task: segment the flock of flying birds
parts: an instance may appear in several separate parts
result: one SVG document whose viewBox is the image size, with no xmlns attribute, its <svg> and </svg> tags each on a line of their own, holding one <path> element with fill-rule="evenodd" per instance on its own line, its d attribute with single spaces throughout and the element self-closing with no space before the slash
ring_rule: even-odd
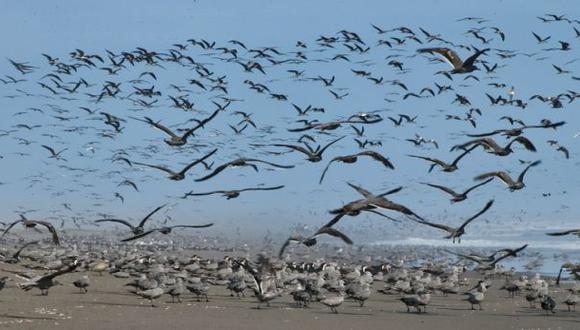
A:
<svg viewBox="0 0 580 330">
<path fill-rule="evenodd" d="M 580 95 L 571 88 L 556 95 L 533 95 L 517 99 L 515 89 L 501 76 L 502 69 L 517 59 L 535 61 L 541 65 L 554 54 L 564 57 L 574 54 L 580 35 L 580 22 L 561 15 L 548 14 L 539 18 L 544 25 L 564 24 L 564 34 L 555 36 L 532 32 L 527 37 L 537 45 L 531 53 L 508 49 L 510 34 L 483 18 L 466 17 L 457 24 L 470 24 L 463 42 L 452 41 L 433 31 L 403 26 L 389 29 L 373 25 L 370 37 L 346 30 L 320 36 L 313 42 L 297 41 L 292 49 L 269 47 L 253 48 L 238 40 L 222 42 L 191 38 L 161 51 L 143 48 L 98 53 L 77 49 L 67 55 L 43 54 L 44 62 L 31 64 L 30 60 L 7 59 L 15 69 L 2 79 L 4 97 L 35 102 L 36 106 L 3 112 L 3 117 L 21 122 L 0 130 L 2 143 L 17 143 L 22 152 L 0 155 L 0 163 L 11 157 L 30 157 L 31 153 L 45 152 L 47 166 L 69 174 L 57 179 L 79 187 L 58 191 L 45 174 L 27 177 L 30 189 L 56 189 L 54 196 L 85 194 L 94 200 L 101 200 L 98 206 L 118 209 L 111 202 L 124 203 L 126 198 L 139 198 L 140 182 L 126 174 L 141 175 L 149 179 L 163 174 L 171 181 L 185 181 L 182 186 L 189 191 L 173 200 L 219 194 L 231 200 L 247 192 L 276 191 L 285 189 L 284 185 L 256 185 L 245 188 L 202 191 L 190 187 L 207 180 L 226 185 L 220 178 L 235 168 L 249 168 L 241 173 L 248 177 L 264 169 L 282 175 L 298 166 L 288 154 L 299 154 L 308 163 L 321 163 L 318 182 L 322 187 L 338 165 L 351 165 L 361 171 L 371 166 L 395 172 L 402 162 L 425 162 L 429 171 L 459 172 L 459 165 L 475 153 L 485 152 L 501 159 L 504 168 L 517 168 L 517 177 L 502 169 L 482 173 L 474 178 L 448 177 L 459 182 L 476 181 L 475 185 L 461 190 L 430 182 L 419 183 L 449 195 L 453 204 L 465 201 L 471 192 L 499 180 L 512 192 L 526 187 L 524 179 L 543 163 L 536 154 L 541 142 L 533 138 L 533 131 L 544 130 L 554 137 L 546 142 L 568 160 L 572 153 L 555 139 L 559 129 L 567 122 L 546 118 L 555 110 L 571 107 Z M 433 119 L 424 114 L 389 115 L 387 110 L 369 110 L 346 114 L 332 110 L 356 92 L 345 87 L 338 74 L 323 74 L 325 65 L 347 67 L 347 72 L 372 88 L 384 90 L 383 106 L 410 101 L 448 98 L 460 111 L 450 110 L 431 116 L 440 119 L 464 122 L 459 133 L 465 141 L 449 147 L 448 161 L 426 155 L 427 151 L 443 149 L 448 141 L 439 141 L 419 135 L 395 137 L 408 144 L 407 160 L 396 161 L 389 153 L 386 140 L 369 135 L 370 128 L 389 131 L 394 137 L 400 127 L 414 127 Z M 446 238 L 459 243 L 469 224 L 492 208 L 495 200 L 489 199 L 462 223 L 451 225 L 433 222 L 414 208 L 391 200 L 391 196 L 402 190 L 402 186 L 383 192 L 372 192 L 359 185 L 347 182 L 361 197 L 330 211 L 331 220 L 309 235 L 291 235 L 278 252 L 281 258 L 291 242 L 312 247 L 321 235 L 328 235 L 353 245 L 353 241 L 335 225 L 343 218 L 368 213 L 399 222 L 403 219 L 444 232 Z M 139 240 L 154 233 L 169 234 L 176 228 L 206 228 L 214 224 L 178 225 L 146 226 L 148 220 L 163 208 L 165 204 L 154 209 L 137 224 L 105 213 L 98 219 L 71 217 L 76 225 L 112 223 L 128 227 L 130 236 L 121 242 Z M 51 221 L 30 219 L 30 210 L 15 210 L 21 219 L 5 224 L 3 237 L 18 223 L 27 228 L 43 227 L 49 230 L 56 245 L 61 243 L 56 227 Z M 274 87 L 281 81 L 315 91 L 319 104 L 304 105 L 299 95 L 286 94 Z M 428 84 L 415 93 L 404 83 L 412 62 L 421 69 Z M 111 198 L 90 191 L 95 184 L 84 182 L 88 173 L 112 184 Z M 478 105 L 463 93 L 474 88 L 498 90 L 484 93 L 491 103 Z M 525 123 L 528 107 L 541 108 L 542 103 L 547 110 L 545 118 L 536 123 Z M 556 75 L 561 75 L 570 86 L 580 80 L 567 66 L 552 64 Z M 481 134 L 477 127 L 482 120 L 500 120 L 501 127 Z M 101 155 L 117 169 L 106 172 L 98 169 Z M 261 109 L 245 99 L 253 97 L 269 104 L 269 109 Z M 512 153 L 534 155 L 533 161 L 513 160 Z M 500 119 L 484 108 L 506 107 Z M 580 229 L 571 229 L 547 235 L 580 235 Z M 385 55 L 384 63 L 377 63 L 367 58 L 372 53 Z M 259 122 L 259 111 L 268 112 L 270 123 Z M 152 128 L 148 134 L 136 136 L 131 131 Z M 522 118 L 504 115 L 517 108 Z M 164 78 L 168 71 L 176 72 L 168 84 Z M 353 150 L 337 155 L 337 146 Z M 88 138 L 80 150 L 73 143 Z M 72 211 L 71 204 L 64 202 L 62 211 Z M 221 70 L 237 70 L 232 78 Z M 283 113 L 282 118 L 271 119 L 275 111 Z M 363 158 L 373 163 L 356 164 Z M 35 133 L 42 142 L 30 139 Z M 76 167 L 88 162 L 95 166 Z M 185 119 L 180 122 L 171 122 L 177 117 Z M 257 114 L 240 109 L 252 108 Z"/>
</svg>

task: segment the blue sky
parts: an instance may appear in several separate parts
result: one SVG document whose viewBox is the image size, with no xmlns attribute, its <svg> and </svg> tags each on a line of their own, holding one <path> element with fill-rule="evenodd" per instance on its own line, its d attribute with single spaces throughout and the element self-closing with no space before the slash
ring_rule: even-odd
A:
<svg viewBox="0 0 580 330">
<path fill-rule="evenodd" d="M 578 41 L 572 27 L 580 28 L 578 23 L 557 22 L 545 24 L 535 17 L 548 13 L 565 14 L 571 19 L 580 19 L 580 10 L 570 2 L 557 1 L 492 1 L 482 5 L 480 1 L 410 1 L 393 4 L 383 1 L 368 1 L 363 5 L 353 1 L 198 1 L 163 2 L 103 1 L 92 3 L 23 1 L 6 3 L 0 17 L 1 36 L 4 57 L 40 67 L 33 73 L 21 76 L 6 59 L 0 60 L 0 73 L 28 81 L 0 86 L 1 130 L 8 130 L 21 123 L 44 125 L 31 131 L 22 129 L 0 138 L 1 189 L 4 208 L 0 212 L 0 219 L 12 221 L 21 209 L 39 209 L 30 216 L 63 219 L 69 223 L 73 216 L 90 220 L 102 213 L 137 219 L 158 205 L 168 203 L 172 206 L 163 212 L 177 223 L 216 222 L 215 231 L 262 226 L 276 230 L 298 222 L 315 227 L 329 220 L 328 210 L 360 197 L 344 182 L 357 183 L 376 193 L 402 185 L 406 187 L 392 198 L 434 221 L 456 224 L 479 210 L 491 198 L 496 202 L 481 224 L 482 230 L 513 226 L 577 227 L 579 216 L 575 204 L 580 196 L 578 170 L 578 138 L 572 138 L 580 129 L 576 101 L 560 110 L 530 98 L 533 94 L 554 95 L 570 90 L 578 91 L 578 82 L 570 76 L 580 76 Z M 93 105 L 82 92 L 71 96 L 76 100 L 49 99 L 36 82 L 51 69 L 40 53 L 46 53 L 66 61 L 76 48 L 104 56 L 107 49 L 117 53 L 141 47 L 161 53 L 191 38 L 217 41 L 217 46 L 233 47 L 231 39 L 242 41 L 250 48 L 273 46 L 285 54 L 281 58 L 293 58 L 298 39 L 308 45 L 306 64 L 273 66 L 261 59 L 267 73 L 244 73 L 240 65 L 216 60 L 216 52 L 189 46 L 187 53 L 219 75 L 227 75 L 229 96 L 245 100 L 231 104 L 230 110 L 251 112 L 259 130 L 249 128 L 241 135 L 234 135 L 227 125 L 239 122 L 239 118 L 224 112 L 191 142 L 208 145 L 197 152 L 189 146 L 179 151 L 162 143 L 164 134 L 128 117 L 148 116 L 169 125 L 207 116 L 213 109 L 211 95 L 194 88 L 190 98 L 201 112 L 191 114 L 171 107 L 169 84 L 187 85 L 187 79 L 197 78 L 195 71 L 169 63 L 160 69 L 137 65 L 110 77 L 101 69 L 84 70 L 66 80 L 71 81 L 82 77 L 94 85 L 89 92 L 96 92 L 106 80 L 121 82 L 124 94 L 134 89 L 128 81 L 137 78 L 142 71 L 154 71 L 160 79 L 150 82 L 163 93 L 155 107 L 145 110 L 126 100 L 109 99 Z M 384 122 L 366 126 L 367 139 L 380 140 L 384 146 L 373 149 L 390 158 L 397 170 L 385 170 L 376 162 L 363 158 L 353 165 L 333 164 L 322 186 L 317 183 L 323 168 L 332 157 L 359 152 L 348 125 L 332 132 L 330 136 L 317 134 L 318 143 L 324 144 L 340 136 L 348 136 L 327 150 L 321 163 L 308 163 L 302 154 L 269 155 L 263 151 L 283 151 L 283 148 L 251 148 L 252 143 L 294 143 L 299 134 L 286 132 L 286 128 L 300 126 L 290 102 L 277 101 L 249 90 L 244 79 L 265 84 L 274 92 L 286 94 L 292 103 L 325 107 L 326 114 L 312 114 L 307 118 L 328 121 L 346 118 L 355 112 L 379 110 Z M 419 27 L 459 44 L 495 48 L 482 59 L 500 66 L 495 75 L 478 72 L 479 82 L 456 75 L 453 82 L 434 72 L 450 69 L 446 63 L 431 63 L 427 56 L 417 56 L 415 50 L 425 46 L 409 40 L 401 47 L 376 46 L 379 38 L 400 37 L 398 31 L 379 36 L 371 24 L 387 29 L 406 25 L 424 39 Z M 505 115 L 521 118 L 527 124 L 536 124 L 544 118 L 568 123 L 559 130 L 530 130 L 525 133 L 539 150 L 533 154 L 516 145 L 516 153 L 506 157 L 489 156 L 480 149 L 464 158 L 457 173 L 427 172 L 428 164 L 407 154 L 431 156 L 447 161 L 456 157 L 448 148 L 469 138 L 462 135 L 511 127 L 497 119 Z M 132 160 L 178 168 L 215 147 L 220 148 L 214 159 L 217 165 L 240 156 L 255 157 L 279 163 L 296 165 L 295 169 L 270 171 L 263 166 L 258 174 L 247 168 L 227 170 L 213 179 L 197 184 L 194 179 L 206 173 L 195 167 L 182 182 L 169 181 L 162 172 L 138 167 L 132 168 L 109 161 L 114 151 L 124 148 Z M 462 189 L 472 185 L 474 175 L 493 170 L 508 170 L 516 176 L 524 168 L 517 160 L 542 160 L 542 165 L 528 171 L 525 189 L 511 193 L 498 181 L 476 190 L 466 202 L 451 205 L 446 195 L 420 184 L 425 181 Z M 370 71 L 376 77 L 404 82 L 413 93 L 436 83 L 451 85 L 483 112 L 474 130 L 466 121 L 445 120 L 445 114 L 462 116 L 470 109 L 453 104 L 454 91 L 428 98 L 403 100 L 404 91 L 390 84 L 376 85 L 353 74 L 350 69 Z M 78 106 L 97 108 L 125 119 L 125 130 L 114 140 L 100 138 L 91 127 L 81 135 L 65 130 L 78 125 L 105 129 L 101 116 L 86 114 Z M 350 53 L 344 45 L 322 51 L 315 41 L 320 35 L 335 36 L 342 29 L 357 32 L 371 49 L 363 55 Z M 439 232 L 412 224 L 393 225 L 373 217 L 343 221 L 361 224 L 360 228 L 388 234 L 412 232 L 429 237 L 441 237 Z M 260 186 L 286 185 L 282 191 L 250 192 L 228 201 L 218 195 L 181 200 L 176 198 L 184 193 Z M 491 81 L 515 87 L 516 97 L 528 102 L 528 108 L 490 106 L 485 93 L 507 96 L 507 89 L 488 86 Z M 290 69 L 305 70 L 305 77 L 336 76 L 335 88 L 350 95 L 337 102 L 319 81 L 296 81 L 286 72 Z M 481 33 L 492 40 L 488 46 L 465 32 L 472 27 L 496 26 L 506 33 L 505 43 L 489 29 Z M 412 138 L 415 133 L 438 140 L 441 148 L 416 148 L 403 139 Z M 394 127 L 387 117 L 399 114 L 418 115 L 417 123 Z M 69 149 L 62 154 L 68 162 L 50 160 L 40 144 Z M 51 105 L 70 111 L 63 116 L 79 117 L 63 123 L 52 117 Z M 553 138 L 570 150 L 570 159 L 566 159 L 545 142 Z M 410 71 L 402 73 L 387 64 L 385 57 L 395 55 Z M 495 49 L 507 49 L 535 55 L 501 59 Z M 570 42 L 572 51 L 542 51 L 557 46 L 558 39 Z M 116 185 L 127 177 L 139 184 L 140 192 Z M 456 22 L 466 16 L 484 17 L 488 23 Z M 58 167 L 65 164 L 75 168 L 90 168 L 96 171 L 84 174 Z M 552 37 L 546 44 L 538 45 L 531 32 Z M 571 70 L 572 74 L 557 75 L 552 64 Z M 338 54 L 347 54 L 352 62 L 328 60 Z M 472 53 L 464 49 L 455 49 L 463 59 Z M 125 204 L 114 197 L 116 191 L 125 197 Z M 45 115 L 30 110 L 29 106 L 44 109 Z M 35 96 L 22 96 L 16 89 L 27 91 Z M 247 59 L 252 56 L 239 49 L 240 57 Z M 260 130 L 268 126 L 273 127 L 271 134 Z M 32 141 L 26 146 L 18 137 Z M 62 203 L 69 203 L 72 211 L 64 208 Z"/>
</svg>

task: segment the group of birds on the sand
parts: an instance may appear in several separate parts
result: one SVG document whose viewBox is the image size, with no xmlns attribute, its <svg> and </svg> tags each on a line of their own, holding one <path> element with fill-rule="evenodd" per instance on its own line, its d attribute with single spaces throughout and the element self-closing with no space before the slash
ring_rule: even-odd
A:
<svg viewBox="0 0 580 330">
<path fill-rule="evenodd" d="M 474 24 L 467 32 L 468 42 L 454 42 L 422 28 L 397 27 L 389 30 L 373 25 L 375 32 L 369 39 L 349 30 L 321 36 L 312 43 L 300 41 L 288 51 L 275 47 L 251 48 L 237 39 L 222 43 L 194 38 L 161 51 L 142 48 L 101 54 L 75 49 L 67 57 L 43 54 L 48 67 L 8 59 L 20 79 L 5 75 L 3 97 L 28 99 L 41 104 L 11 114 L 13 118 L 26 117 L 17 124 L 0 130 L 0 138 L 11 139 L 26 148 L 22 152 L 0 155 L 0 162 L 9 157 L 27 157 L 36 144 L 43 149 L 43 161 L 76 187 L 71 189 L 53 187 L 49 171 L 27 177 L 28 190 L 39 184 L 56 197 L 78 198 L 96 186 L 94 176 L 113 185 L 110 197 L 88 192 L 93 208 L 118 210 L 129 196 L 139 199 L 140 187 L 164 172 L 168 179 L 156 179 L 159 187 L 178 180 L 181 188 L 188 182 L 196 187 L 171 200 L 220 194 L 230 201 L 249 191 L 278 194 L 288 186 L 256 184 L 247 188 L 199 190 L 197 184 L 216 183 L 236 168 L 247 168 L 239 176 L 268 172 L 283 173 L 307 167 L 293 162 L 292 153 L 315 168 L 319 186 L 337 177 L 339 163 L 351 165 L 352 173 L 372 172 L 375 186 L 390 179 L 389 175 L 423 161 L 429 164 L 428 173 L 456 179 L 460 164 L 482 150 L 498 158 L 504 168 L 517 168 L 518 176 L 506 169 L 484 172 L 472 178 L 476 185 L 460 190 L 421 179 L 419 187 L 430 187 L 448 194 L 454 204 L 466 201 L 469 195 L 498 179 L 512 192 L 525 188 L 524 177 L 534 174 L 546 158 L 507 163 L 514 152 L 538 153 L 537 136 L 550 135 L 548 143 L 565 156 L 557 161 L 565 161 L 575 155 L 553 137 L 568 123 L 544 118 L 533 125 L 505 114 L 512 110 L 527 114 L 528 101 L 537 100 L 546 104 L 551 114 L 576 102 L 580 94 L 570 88 L 554 96 L 534 95 L 527 100 L 515 98 L 516 91 L 497 75 L 515 57 L 543 62 L 552 54 L 567 57 L 576 46 L 580 21 L 552 14 L 540 17 L 543 23 L 568 24 L 571 35 L 563 35 L 557 45 L 533 32 L 529 39 L 554 46 L 529 53 L 506 49 L 510 35 L 484 18 L 467 17 L 458 24 Z M 168 235 L 176 229 L 202 229 L 215 224 L 168 224 L 169 216 L 157 225 L 147 226 L 168 203 L 155 208 L 137 223 L 102 212 L 97 220 L 64 202 L 57 216 L 76 214 L 72 218 L 75 226 L 111 223 L 126 227 L 128 236 L 115 243 L 121 249 L 102 253 L 98 258 L 90 253 L 65 258 L 51 273 L 35 276 L 8 269 L 3 270 L 28 279 L 18 286 L 26 291 L 36 287 L 46 296 L 61 275 L 82 271 L 107 271 L 117 278 L 139 277 L 127 285 L 132 292 L 152 302 L 167 294 L 179 302 L 186 291 L 206 300 L 211 286 L 222 285 L 238 296 L 251 287 L 261 307 L 287 292 L 301 308 L 317 301 L 336 312 L 347 297 L 363 306 L 373 291 L 373 281 L 385 281 L 381 292 L 399 294 L 408 311 L 425 312 L 433 293 L 464 293 L 471 308 L 481 307 L 490 283 L 482 279 L 470 291 L 460 276 L 465 269 L 452 264 L 428 264 L 415 268 L 392 264 L 364 265 L 320 261 L 313 263 L 288 261 L 291 242 L 311 248 L 324 236 L 334 237 L 351 246 L 355 243 L 337 224 L 344 218 L 372 214 L 395 223 L 415 224 L 440 230 L 454 243 L 460 243 L 468 225 L 491 210 L 497 198 L 485 198 L 487 202 L 461 224 L 437 223 L 415 208 L 390 199 L 408 187 L 393 184 L 389 190 L 374 193 L 348 178 L 345 183 L 361 196 L 329 211 L 332 219 L 313 232 L 292 234 L 282 245 L 276 257 L 260 256 L 255 263 L 245 258 L 225 258 L 219 261 L 129 252 L 124 243 L 138 241 L 157 233 Z M 355 95 L 355 90 L 342 87 L 346 79 L 338 75 L 327 76 L 317 70 L 317 66 L 346 64 L 356 79 L 365 79 L 386 93 L 385 104 L 447 97 L 452 91 L 451 106 L 469 110 L 461 114 L 441 109 L 442 114 L 406 113 L 384 117 L 388 109 L 374 110 L 362 100 L 360 104 L 369 110 L 345 114 L 332 110 Z M 511 281 L 514 276 L 499 264 L 507 258 L 518 257 L 528 244 L 515 249 L 505 248 L 487 256 L 446 250 L 445 256 L 476 264 L 475 270 L 491 275 L 507 275 L 506 291 L 530 290 L 530 302 L 539 300 L 543 309 L 553 313 L 557 305 L 543 279 Z M 415 133 L 415 138 L 368 134 L 377 129 L 395 132 L 403 127 L 420 127 L 433 119 L 466 121 L 462 131 L 453 134 L 471 139 L 451 146 L 448 162 L 427 154 L 447 144 Z M 511 126 L 482 133 L 473 132 L 482 121 L 495 115 L 476 106 L 476 98 L 460 94 L 475 87 L 505 90 L 508 96 L 486 94 L 491 107 L 506 107 L 499 120 Z M 67 231 L 63 222 L 59 231 L 51 221 L 29 219 L 30 209 L 18 209 L 19 219 L 5 225 L 1 238 L 9 239 L 17 224 L 29 229 L 47 228 L 56 250 L 70 247 L 73 239 L 69 234 L 63 239 L 58 233 Z M 403 81 L 414 57 L 420 66 L 450 64 L 452 69 L 436 71 L 437 81 L 415 93 Z M 319 92 L 318 103 L 328 98 L 329 105 L 323 107 L 298 100 L 298 96 L 276 90 L 277 82 L 309 84 L 309 89 Z M 387 55 L 385 62 L 393 81 L 366 70 L 378 64 L 365 56 L 374 52 Z M 20 264 L 24 254 L 42 243 L 35 240 L 2 257 L 5 264 Z M 399 159 L 388 150 L 390 138 L 416 150 Z M 242 87 L 258 97 L 256 104 L 268 104 L 268 110 L 252 104 L 256 114 L 241 110 L 247 103 Z M 114 169 L 109 171 L 81 166 L 86 159 L 95 163 L 102 154 Z M 164 85 L 163 75 L 171 68 L 189 77 Z M 580 79 L 567 67 L 553 64 L 557 75 L 572 77 L 568 85 Z M 283 117 L 261 124 L 259 112 L 284 112 Z M 72 284 L 84 293 L 89 292 L 90 279 L 85 275 Z M 580 228 L 546 233 L 551 236 L 580 235 Z M 578 279 L 580 266 L 568 262 L 562 268 Z M 575 287 L 565 302 L 569 306 L 577 305 L 579 288 Z M 339 152 L 351 137 L 360 150 Z M 161 132 L 136 136 L 131 131 L 149 127 Z M 240 83 L 224 72 L 231 69 L 244 80 Z M 90 134 L 94 135 L 79 149 L 74 144 Z M 42 144 L 29 137 L 39 131 Z M 218 124 L 225 120 L 230 128 L 220 130 Z M 42 115 L 43 125 L 31 119 Z M 372 161 L 367 170 L 361 159 Z M 430 80 L 430 74 L 424 73 L 422 81 Z M 458 53 L 470 54 L 464 61 Z"/>
<path fill-rule="evenodd" d="M 457 263 L 446 258 L 435 261 L 423 261 L 420 265 L 410 266 L 397 256 L 391 256 L 381 261 L 377 259 L 370 263 L 359 261 L 330 261 L 320 257 L 311 262 L 287 261 L 258 254 L 256 261 L 244 257 L 202 258 L 197 255 L 175 254 L 168 250 L 159 250 L 150 252 L 125 249 L 105 249 L 100 254 L 90 250 L 78 251 L 57 255 L 50 251 L 30 249 L 22 253 L 23 258 L 15 263 L 38 265 L 54 271 L 39 275 L 30 270 L 2 267 L 1 272 L 11 275 L 0 278 L 0 290 L 4 289 L 13 276 L 24 280 L 17 284 L 18 288 L 26 291 L 36 288 L 45 296 L 52 287 L 64 285 L 65 281 L 57 278 L 66 275 L 71 284 L 84 294 L 91 294 L 91 286 L 103 279 L 103 272 L 115 279 L 106 279 L 110 285 L 144 298 L 153 306 L 164 296 L 171 297 L 171 303 L 180 303 L 189 295 L 195 302 L 210 302 L 213 290 L 217 296 L 229 291 L 230 296 L 245 299 L 247 291 L 253 291 L 258 303 L 257 308 L 270 307 L 273 300 L 281 300 L 280 304 L 285 305 L 293 302 L 297 308 L 307 308 L 312 304 L 318 303 L 326 306 L 336 314 L 345 301 L 351 301 L 361 307 L 378 292 L 404 304 L 407 312 L 425 313 L 433 300 L 447 301 L 449 294 L 462 296 L 467 308 L 483 310 L 489 289 L 504 279 L 495 299 L 506 299 L 500 292 L 505 290 L 510 298 L 514 299 L 524 292 L 526 302 L 534 309 L 539 301 L 541 308 L 552 315 L 560 302 L 571 312 L 580 301 L 580 287 L 577 283 L 564 289 L 560 286 L 559 279 L 544 279 L 538 273 L 532 278 L 501 266 L 497 262 L 510 257 L 517 257 L 528 245 L 513 249 L 500 249 L 489 255 L 471 253 L 467 255 L 447 250 L 442 251 L 461 257 Z M 478 263 L 477 272 L 467 276 L 467 266 L 470 261 Z M 570 268 L 576 267 L 574 275 L 580 277 L 580 265 L 566 265 Z M 480 277 L 474 285 L 472 277 Z"/>
</svg>

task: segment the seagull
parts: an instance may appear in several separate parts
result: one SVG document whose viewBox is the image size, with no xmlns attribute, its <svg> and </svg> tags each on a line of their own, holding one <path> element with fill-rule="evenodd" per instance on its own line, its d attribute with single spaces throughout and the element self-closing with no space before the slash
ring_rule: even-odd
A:
<svg viewBox="0 0 580 330">
<path fill-rule="evenodd" d="M 219 166 L 211 173 L 203 177 L 194 180 L 197 182 L 208 180 L 226 169 L 226 168 L 231 167 L 243 167 L 248 166 L 253 168 L 257 173 L 258 171 L 257 165 L 251 163 L 255 162 L 267 164 L 274 167 L 287 169 L 294 168 L 294 165 L 281 165 L 261 160 L 257 159 L 244 158 L 240 158 L 235 160 L 228 162 Z"/>
<path fill-rule="evenodd" d="M 167 205 L 163 204 L 155 209 L 151 212 L 144 218 L 141 221 L 136 227 L 132 225 L 132 224 L 125 220 L 119 219 L 101 219 L 93 221 L 96 223 L 107 222 L 113 222 L 122 224 L 130 228 L 131 232 L 135 235 L 138 235 L 143 233 L 144 232 L 144 228 L 143 228 L 146 221 L 153 215 L 161 209 Z"/>
<path fill-rule="evenodd" d="M 125 239 L 121 240 L 121 242 L 126 242 L 138 239 L 148 235 L 154 232 L 159 232 L 166 235 L 170 233 L 171 233 L 174 228 L 205 228 L 213 226 L 213 222 L 208 224 L 200 225 L 179 225 L 157 228 L 148 230 L 141 233 Z"/>
<path fill-rule="evenodd" d="M 465 227 L 471 222 L 484 213 L 492 206 L 494 201 L 490 200 L 483 209 L 473 216 L 468 219 L 460 226 L 456 228 L 451 227 L 446 225 L 428 222 L 424 220 L 420 221 L 416 220 L 417 222 L 436 228 L 446 231 L 450 234 L 444 238 L 451 239 L 454 244 L 457 238 L 459 244 L 461 241 L 461 237 L 465 232 Z"/>
<path fill-rule="evenodd" d="M 519 190 L 525 187 L 523 180 L 526 173 L 530 168 L 538 165 L 542 162 L 539 160 L 529 164 L 521 173 L 518 177 L 516 182 L 511 178 L 508 173 L 504 172 L 505 171 L 490 172 L 479 175 L 473 179 L 477 181 L 484 180 L 491 177 L 497 177 L 505 183 L 511 191 Z"/>
<path fill-rule="evenodd" d="M 194 161 L 185 167 L 179 172 L 175 172 L 168 168 L 164 166 L 158 165 L 152 165 L 144 163 L 136 162 L 132 162 L 135 164 L 149 167 L 161 170 L 165 172 L 169 173 L 169 180 L 179 181 L 185 179 L 185 173 L 194 166 L 204 161 L 215 153 L 219 149 L 215 149 L 209 153 L 201 158 Z"/>
<path fill-rule="evenodd" d="M 215 194 L 221 194 L 228 199 L 227 200 L 239 197 L 241 192 L 250 191 L 267 191 L 276 190 L 284 188 L 284 185 L 269 187 L 264 187 L 248 188 L 236 190 L 220 190 L 202 193 L 195 193 L 191 191 L 185 194 L 182 198 L 186 198 L 190 196 L 205 196 Z"/>
<path fill-rule="evenodd" d="M 44 145 L 40 145 L 51 153 L 51 156 L 48 158 L 53 158 L 59 160 L 59 159 L 66 160 L 60 156 L 62 152 L 63 152 L 69 149 L 67 148 L 65 148 L 57 152 L 52 148 L 48 146 Z"/>
<path fill-rule="evenodd" d="M 452 197 L 451 201 L 452 203 L 459 202 L 463 201 L 467 199 L 467 194 L 473 190 L 490 182 L 494 179 L 492 178 L 489 179 L 481 183 L 479 183 L 469 188 L 462 193 L 458 193 L 451 189 L 447 187 L 439 185 L 427 183 L 423 183 L 421 184 L 427 185 L 431 187 L 439 189 L 451 195 Z"/>
<path fill-rule="evenodd" d="M 457 163 L 466 155 L 476 148 L 477 146 L 478 145 L 474 146 L 470 147 L 472 148 L 465 149 L 465 151 L 455 159 L 452 163 L 448 164 L 438 159 L 428 157 L 412 155 L 407 155 L 410 157 L 426 160 L 433 163 L 430 167 L 428 172 L 430 173 L 434 168 L 437 165 L 441 167 L 443 172 L 453 172 L 458 169 Z"/>
<path fill-rule="evenodd" d="M 475 60 L 482 54 L 483 54 L 490 49 L 478 50 L 464 62 L 460 59 L 456 52 L 448 48 L 423 48 L 416 51 L 422 53 L 429 53 L 431 54 L 436 53 L 444 57 L 444 58 L 449 64 L 453 66 L 453 70 L 450 71 L 450 73 L 455 74 L 460 74 L 472 72 L 479 69 L 474 65 Z"/>
<path fill-rule="evenodd" d="M 8 225 L 4 230 L 0 238 L 4 236 L 13 227 L 18 223 L 22 223 L 25 228 L 34 228 L 38 225 L 46 227 L 52 235 L 52 240 L 55 245 L 60 245 L 60 241 L 56 230 L 52 224 L 48 222 L 44 221 L 32 220 L 27 219 L 24 215 L 20 214 L 21 219 L 14 222 Z"/>
<path fill-rule="evenodd" d="M 313 235 L 308 237 L 304 237 L 299 235 L 293 235 L 288 238 L 284 243 L 281 248 L 278 255 L 279 258 L 282 258 L 284 251 L 288 247 L 290 243 L 299 243 L 309 247 L 315 245 L 317 242 L 317 238 L 323 235 L 327 235 L 339 238 L 347 244 L 352 246 L 353 241 L 347 236 L 341 232 L 329 226 L 326 225 L 321 228 Z"/>
<path fill-rule="evenodd" d="M 360 156 L 366 156 L 370 157 L 375 160 L 380 162 L 387 168 L 394 169 L 394 165 L 389 161 L 389 159 L 374 151 L 366 150 L 368 151 L 363 151 L 356 154 L 343 156 L 339 156 L 332 159 L 327 165 L 323 171 L 318 184 L 321 184 L 331 164 L 336 161 L 341 162 L 348 164 L 352 164 L 356 162 Z"/>
</svg>

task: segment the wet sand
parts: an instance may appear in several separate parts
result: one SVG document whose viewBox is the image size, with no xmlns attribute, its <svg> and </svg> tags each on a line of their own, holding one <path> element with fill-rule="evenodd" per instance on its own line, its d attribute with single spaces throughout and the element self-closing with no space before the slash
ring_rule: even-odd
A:
<svg viewBox="0 0 580 330">
<path fill-rule="evenodd" d="M 327 307 L 315 302 L 305 309 L 296 308 L 290 295 L 285 295 L 273 301 L 270 308 L 256 309 L 257 301 L 250 291 L 246 291 L 247 296 L 239 299 L 230 296 L 225 287 L 213 286 L 210 290 L 210 302 L 198 302 L 189 294 L 182 297 L 183 303 L 171 303 L 171 298 L 167 295 L 156 301 L 157 307 L 151 307 L 148 301 L 128 292 L 124 285 L 131 279 L 117 279 L 108 274 L 101 276 L 90 272 L 91 284 L 88 294 L 81 294 L 71 282 L 86 273 L 80 272 L 65 275 L 59 278 L 63 285 L 52 288 L 48 296 L 40 296 L 38 288 L 26 292 L 15 286 L 21 280 L 0 270 L 0 276 L 9 275 L 15 281 L 10 281 L 5 289 L 0 292 L 0 328 L 29 329 L 235 329 L 428 329 L 580 329 L 580 310 L 569 312 L 561 302 L 567 294 L 560 289 L 552 289 L 559 304 L 556 315 L 547 315 L 541 308 L 531 309 L 525 299 L 525 293 L 512 299 L 506 291 L 497 291 L 504 280 L 494 280 L 483 306 L 484 310 L 472 311 L 462 295 L 443 296 L 434 294 L 425 314 L 407 313 L 404 305 L 398 300 L 400 296 L 374 292 L 363 308 L 356 301 L 347 300 L 338 309 L 340 314 L 332 314 Z M 383 282 L 375 282 L 374 289 L 383 287 Z M 17 267 L 2 265 L 2 269 Z"/>
</svg>

